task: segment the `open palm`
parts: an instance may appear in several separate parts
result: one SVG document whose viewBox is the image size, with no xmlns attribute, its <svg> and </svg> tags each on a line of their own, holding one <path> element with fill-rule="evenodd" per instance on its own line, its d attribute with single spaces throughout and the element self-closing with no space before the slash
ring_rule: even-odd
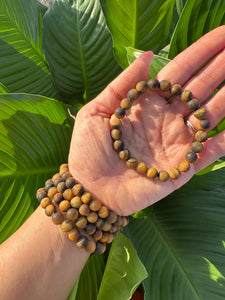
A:
<svg viewBox="0 0 225 300">
<path fill-rule="evenodd" d="M 128 91 L 135 86 L 138 81 L 148 79 L 149 68 L 153 55 L 151 51 L 142 55 L 118 77 L 96 98 L 81 109 L 77 115 L 71 144 L 69 159 L 70 170 L 74 177 L 96 198 L 113 210 L 122 215 L 127 215 L 143 208 L 161 199 L 188 181 L 195 173 L 214 161 L 225 153 L 225 134 L 222 133 L 206 142 L 204 151 L 199 154 L 199 159 L 191 165 L 190 169 L 175 180 L 170 179 L 166 182 L 161 182 L 157 179 L 150 179 L 145 176 L 139 175 L 134 169 L 129 169 L 113 148 L 110 133 L 110 120 L 121 99 L 126 97 Z M 123 140 L 126 148 L 130 150 L 131 156 L 136 158 L 140 162 L 145 162 L 148 167 L 152 166 L 160 170 L 169 170 L 183 160 L 194 138 L 194 133 L 185 123 L 184 119 L 188 118 L 191 123 L 196 127 L 196 120 L 190 112 L 177 96 L 169 103 L 170 93 L 157 92 L 149 90 L 138 98 L 126 115 L 121 128 Z M 168 79 L 172 84 L 177 83 L 192 91 L 194 97 L 203 103 L 225 78 L 225 70 L 222 66 L 225 61 L 225 42 L 224 38 L 225 32 L 225 25 L 207 34 L 179 55 L 162 70 L 157 76 L 158 80 Z M 211 129 L 225 116 L 225 88 L 223 87 L 204 105 L 208 112 L 207 118 L 211 124 Z M 212 57 L 214 58 L 195 75 L 195 71 Z"/>
</svg>

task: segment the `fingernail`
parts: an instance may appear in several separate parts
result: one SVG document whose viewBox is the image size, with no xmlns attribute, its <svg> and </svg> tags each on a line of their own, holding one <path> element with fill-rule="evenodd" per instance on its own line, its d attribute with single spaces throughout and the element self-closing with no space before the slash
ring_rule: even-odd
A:
<svg viewBox="0 0 225 300">
<path fill-rule="evenodd" d="M 142 60 L 144 62 L 150 67 L 150 65 L 151 65 L 154 54 L 152 51 L 147 51 L 145 52 L 138 56 L 139 57 L 135 60 Z"/>
</svg>

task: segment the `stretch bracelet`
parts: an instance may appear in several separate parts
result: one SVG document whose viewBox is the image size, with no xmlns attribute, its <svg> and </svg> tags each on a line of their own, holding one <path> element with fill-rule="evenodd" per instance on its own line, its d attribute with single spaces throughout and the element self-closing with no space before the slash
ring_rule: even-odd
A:
<svg viewBox="0 0 225 300">
<path fill-rule="evenodd" d="M 115 236 L 116 232 L 122 230 L 122 228 L 128 224 L 128 218 L 124 216 L 118 216 L 115 212 L 111 211 L 105 206 L 101 204 L 99 200 L 92 199 L 91 193 L 85 192 L 83 187 L 74 179 L 69 171 L 68 164 L 62 164 L 60 167 L 59 173 L 57 173 L 50 179 L 45 182 L 45 187 L 37 190 L 36 196 L 41 205 L 44 209 L 47 216 L 51 217 L 54 224 L 61 226 L 62 231 L 67 232 L 69 239 L 75 242 L 78 247 L 85 248 L 88 253 L 102 254 L 106 250 L 106 245 L 112 242 Z"/>
<path fill-rule="evenodd" d="M 164 182 L 170 179 L 175 179 L 179 178 L 180 174 L 189 170 L 190 164 L 195 162 L 198 158 L 198 153 L 202 152 L 204 147 L 203 144 L 208 139 L 208 135 L 206 131 L 210 127 L 210 123 L 206 118 L 207 112 L 206 108 L 201 108 L 200 103 L 197 99 L 193 99 L 191 91 L 182 89 L 181 85 L 177 84 L 172 84 L 166 80 L 159 81 L 156 79 L 151 79 L 149 82 L 141 81 L 137 83 L 136 88 L 128 91 L 127 98 L 122 99 L 120 103 L 120 107 L 116 108 L 113 118 L 110 123 L 111 127 L 111 136 L 113 140 L 113 148 L 118 152 L 120 159 L 124 160 L 129 168 L 135 169 L 140 175 L 145 175 L 149 178 L 157 178 L 161 181 Z M 122 133 L 120 129 L 122 125 L 121 119 L 125 118 L 126 111 L 130 109 L 134 101 L 142 94 L 149 89 L 155 91 L 159 90 L 163 92 L 170 92 L 172 96 L 180 96 L 181 101 L 185 103 L 187 107 L 190 111 L 194 111 L 195 118 L 198 119 L 198 129 L 195 134 L 195 140 L 191 143 L 190 151 L 186 153 L 184 160 L 180 161 L 177 166 L 172 168 L 169 170 L 162 170 L 158 171 L 155 167 L 148 167 L 144 162 L 140 162 L 130 154 L 130 151 L 126 148 L 122 139 Z M 191 123 L 188 121 L 189 124 L 193 127 Z"/>
</svg>

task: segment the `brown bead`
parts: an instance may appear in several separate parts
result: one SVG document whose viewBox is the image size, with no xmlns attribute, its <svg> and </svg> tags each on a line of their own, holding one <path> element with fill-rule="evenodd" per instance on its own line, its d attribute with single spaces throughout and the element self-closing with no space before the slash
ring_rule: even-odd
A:
<svg viewBox="0 0 225 300">
<path fill-rule="evenodd" d="M 98 200 L 93 199 L 93 201 L 92 199 L 89 205 L 90 209 L 95 212 L 99 210 L 101 207 L 101 202 Z"/>
<path fill-rule="evenodd" d="M 195 152 L 189 151 L 191 152 L 187 152 L 185 156 L 185 159 L 190 163 L 191 163 L 195 162 L 198 158 L 197 154 Z"/>
<path fill-rule="evenodd" d="M 108 232 L 108 240 L 105 242 L 109 244 L 113 241 L 114 238 L 114 235 L 112 233 Z"/>
<path fill-rule="evenodd" d="M 179 178 L 180 174 L 180 171 L 176 168 L 171 168 L 168 173 L 169 173 L 169 175 L 171 179 L 175 179 Z"/>
<path fill-rule="evenodd" d="M 159 80 L 155 79 L 151 79 L 150 81 L 149 79 L 148 85 L 151 91 L 152 90 L 157 90 L 159 88 L 160 84 L 159 85 Z"/>
<path fill-rule="evenodd" d="M 88 242 L 88 241 L 87 237 L 83 236 L 80 236 L 77 241 L 76 244 L 79 248 L 85 248 L 87 246 Z"/>
<path fill-rule="evenodd" d="M 68 177 L 65 182 L 68 189 L 72 189 L 72 188 L 76 183 L 75 179 L 72 177 Z"/>
<path fill-rule="evenodd" d="M 86 204 L 82 204 L 79 209 L 79 213 L 84 216 L 88 216 L 90 212 L 90 209 L 88 205 Z"/>
<path fill-rule="evenodd" d="M 112 224 L 106 221 L 102 227 L 102 230 L 105 231 L 109 231 L 111 229 L 112 225 Z"/>
<path fill-rule="evenodd" d="M 126 161 L 127 160 L 130 158 L 130 154 L 129 150 L 125 149 L 119 152 L 119 156 L 121 159 Z"/>
<path fill-rule="evenodd" d="M 194 111 L 198 109 L 199 109 L 200 105 L 199 101 L 197 99 L 193 99 L 187 102 L 187 108 L 190 110 Z"/>
<path fill-rule="evenodd" d="M 114 233 L 116 233 L 119 229 L 119 227 L 115 225 L 112 225 L 111 230 L 110 228 L 109 232 Z"/>
<path fill-rule="evenodd" d="M 125 110 L 123 108 L 119 107 L 115 110 L 114 115 L 115 113 L 115 115 L 118 119 L 122 119 L 125 115 Z"/>
<path fill-rule="evenodd" d="M 111 132 L 111 136 L 113 140 L 120 140 L 122 136 L 122 132 L 118 129 L 113 129 Z"/>
<path fill-rule="evenodd" d="M 69 220 L 73 222 L 77 219 L 79 214 L 78 215 L 78 210 L 75 208 L 71 208 L 67 210 L 66 214 L 66 218 Z"/>
<path fill-rule="evenodd" d="M 48 197 L 46 197 L 42 199 L 40 203 L 41 207 L 44 208 L 45 208 L 52 203 L 52 200 Z"/>
<path fill-rule="evenodd" d="M 72 222 L 68 220 L 64 220 L 61 224 L 61 227 L 62 231 L 67 232 L 69 232 L 73 227 L 73 226 Z"/>
<path fill-rule="evenodd" d="M 115 212 L 111 211 L 110 212 L 106 220 L 110 223 L 112 224 L 116 222 L 117 220 L 117 214 Z"/>
<path fill-rule="evenodd" d="M 125 110 L 130 109 L 132 105 L 132 101 L 128 98 L 123 98 L 125 99 L 122 99 L 120 103 L 120 107 Z"/>
<path fill-rule="evenodd" d="M 85 229 L 86 233 L 89 235 L 93 235 L 94 234 L 96 230 L 96 226 L 93 224 L 87 224 L 86 228 Z"/>
<path fill-rule="evenodd" d="M 207 132 L 200 130 L 201 131 L 197 131 L 195 135 L 195 139 L 200 142 L 204 142 L 208 139 L 208 135 Z"/>
<path fill-rule="evenodd" d="M 53 204 L 49 204 L 45 209 L 45 214 L 48 216 L 52 216 L 52 215 L 56 210 L 54 205 Z"/>
<path fill-rule="evenodd" d="M 200 120 L 197 124 L 198 129 L 201 130 L 206 130 L 210 128 L 210 122 L 208 120 L 204 119 Z"/>
<path fill-rule="evenodd" d="M 148 87 L 148 83 L 145 81 L 141 81 L 136 84 L 136 89 L 138 92 L 142 92 L 143 93 L 147 91 Z"/>
<path fill-rule="evenodd" d="M 76 196 L 72 198 L 70 202 L 71 207 L 76 208 L 80 208 L 80 207 L 82 204 L 81 198 L 78 196 Z"/>
<path fill-rule="evenodd" d="M 72 228 L 68 233 L 68 235 L 69 239 L 73 241 L 77 241 L 79 239 L 80 235 L 80 233 L 78 229 L 76 228 Z"/>
<path fill-rule="evenodd" d="M 171 86 L 171 94 L 174 96 L 180 95 L 182 93 L 182 89 L 181 85 L 177 84 L 175 84 Z"/>
<path fill-rule="evenodd" d="M 55 179 L 60 178 L 61 178 L 61 177 L 60 173 L 57 173 L 53 175 L 52 180 L 54 184 Z"/>
<path fill-rule="evenodd" d="M 139 174 L 145 174 L 147 170 L 147 167 L 145 163 L 141 162 L 139 163 L 138 164 L 136 170 Z"/>
<path fill-rule="evenodd" d="M 71 177 L 73 176 L 69 173 L 71 172 L 65 172 L 61 174 L 61 179 L 62 177 L 63 181 L 67 181 L 65 180 L 69 177 Z"/>
<path fill-rule="evenodd" d="M 129 222 L 129 218 L 124 216 L 122 217 L 123 221 L 122 227 L 125 227 Z"/>
<path fill-rule="evenodd" d="M 185 172 L 189 170 L 190 169 L 190 165 L 188 161 L 186 160 L 182 160 L 184 161 L 180 161 L 178 164 L 178 168 L 180 172 Z"/>
<path fill-rule="evenodd" d="M 63 181 L 61 177 L 57 178 L 56 178 L 53 183 L 56 188 L 57 186 L 60 182 L 64 182 Z"/>
<path fill-rule="evenodd" d="M 45 183 L 45 190 L 47 191 L 52 187 L 54 187 L 54 183 L 53 183 L 52 179 L 48 179 Z"/>
<path fill-rule="evenodd" d="M 68 200 L 64 200 L 59 203 L 59 208 L 62 212 L 66 212 L 67 210 L 71 208 L 70 203 Z"/>
<path fill-rule="evenodd" d="M 82 185 L 81 184 L 77 184 L 73 186 L 72 191 L 75 196 L 81 196 L 82 195 L 84 191 Z"/>
<path fill-rule="evenodd" d="M 86 248 L 85 246 L 85 250 L 89 253 L 94 253 L 96 249 L 96 242 L 92 241 L 94 240 L 89 240 L 87 243 Z"/>
<path fill-rule="evenodd" d="M 118 216 L 117 221 L 113 224 L 118 227 L 122 227 L 123 225 L 123 217 L 122 216 Z"/>
<path fill-rule="evenodd" d="M 198 141 L 194 141 L 191 145 L 191 150 L 196 153 L 198 153 L 202 152 L 204 148 L 202 143 Z"/>
<path fill-rule="evenodd" d="M 126 163 L 129 168 L 137 169 L 136 168 L 138 164 L 138 161 L 134 158 L 129 158 Z"/>
<path fill-rule="evenodd" d="M 102 233 L 102 239 L 101 237 L 100 242 L 104 243 L 108 241 L 109 235 L 111 233 L 105 232 Z"/>
<path fill-rule="evenodd" d="M 65 182 L 62 182 L 58 183 L 57 187 L 57 191 L 61 193 L 63 193 L 67 188 Z"/>
<path fill-rule="evenodd" d="M 156 168 L 152 167 L 150 169 L 149 167 L 146 173 L 147 177 L 151 178 L 155 178 L 158 177 L 158 172 Z"/>
<path fill-rule="evenodd" d="M 115 118 L 111 121 L 110 122 L 111 128 L 114 129 L 119 129 L 121 127 L 122 123 L 120 119 L 116 118 Z"/>
<path fill-rule="evenodd" d="M 85 192 L 81 197 L 81 201 L 86 204 L 90 202 L 91 198 L 91 193 L 87 192 Z"/>
<path fill-rule="evenodd" d="M 171 83 L 167 80 L 164 80 L 160 81 L 160 90 L 163 91 L 169 91 L 171 88 Z"/>
<path fill-rule="evenodd" d="M 53 213 L 52 216 L 52 220 L 54 224 L 58 225 L 62 223 L 64 219 L 63 215 L 61 213 L 57 212 L 55 213 Z"/>
<path fill-rule="evenodd" d="M 113 143 L 113 148 L 117 151 L 119 152 L 123 150 L 124 148 L 124 142 L 121 140 L 115 140 Z"/>
<path fill-rule="evenodd" d="M 37 198 L 39 202 L 45 197 L 47 196 L 47 194 L 44 188 L 39 188 L 36 193 L 36 198 Z"/>
<path fill-rule="evenodd" d="M 50 189 L 49 187 L 48 194 L 47 192 L 48 197 L 53 198 L 56 193 L 58 192 L 56 187 L 51 187 Z"/>
<path fill-rule="evenodd" d="M 158 176 L 160 181 L 164 182 L 168 180 L 169 179 L 169 175 L 167 171 L 163 170 L 159 171 L 159 172 Z"/>
<path fill-rule="evenodd" d="M 136 89 L 132 89 L 128 91 L 127 97 L 132 101 L 136 100 L 138 98 L 139 94 L 139 93 Z"/>
<path fill-rule="evenodd" d="M 95 223 L 96 227 L 98 228 L 102 228 L 102 226 L 103 226 L 105 222 L 102 218 L 98 218 L 98 219 Z"/>
<path fill-rule="evenodd" d="M 60 165 L 59 173 L 60 171 L 61 173 L 61 174 L 66 171 L 68 172 L 69 171 L 68 164 L 65 163 L 65 164 Z M 64 172 L 61 172 L 62 171 Z"/>
<path fill-rule="evenodd" d="M 62 201 L 64 200 L 62 193 L 56 193 L 53 198 L 53 202 L 57 204 L 58 204 Z"/>
<path fill-rule="evenodd" d="M 99 255 L 105 252 L 106 248 L 106 244 L 105 243 L 101 243 L 99 242 L 97 243 L 96 244 L 96 249 L 94 253 L 98 255 Z"/>
<path fill-rule="evenodd" d="M 109 214 L 109 211 L 107 207 L 106 206 L 102 206 L 98 212 L 99 217 L 102 218 L 107 218 Z"/>
<path fill-rule="evenodd" d="M 87 220 L 86 217 L 80 216 L 82 217 L 79 217 L 76 221 L 75 225 L 80 229 L 84 229 L 85 228 L 87 224 Z"/>
<path fill-rule="evenodd" d="M 74 196 L 73 191 L 72 193 L 72 189 L 68 188 L 70 189 L 66 189 L 63 193 L 63 196 L 65 200 L 71 200 Z"/>
<path fill-rule="evenodd" d="M 100 240 L 102 238 L 102 234 L 103 234 L 101 230 L 99 229 L 95 230 L 97 231 L 91 236 L 97 241 Z"/>
<path fill-rule="evenodd" d="M 196 118 L 202 120 L 200 119 L 205 119 L 206 115 L 207 115 L 207 111 L 206 108 L 202 108 L 198 109 L 198 110 L 194 112 L 194 115 Z"/>
<path fill-rule="evenodd" d="M 192 99 L 192 92 L 188 90 L 184 90 L 181 94 L 181 101 L 183 102 L 187 102 Z"/>
</svg>

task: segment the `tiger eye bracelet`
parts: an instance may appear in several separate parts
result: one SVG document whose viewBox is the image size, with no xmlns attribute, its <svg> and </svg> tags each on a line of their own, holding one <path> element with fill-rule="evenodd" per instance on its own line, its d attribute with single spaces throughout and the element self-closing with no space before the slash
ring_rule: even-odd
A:
<svg viewBox="0 0 225 300">
<path fill-rule="evenodd" d="M 128 224 L 128 217 L 118 215 L 114 212 L 109 210 L 106 206 L 102 205 L 100 201 L 92 198 L 91 193 L 85 192 L 83 187 L 74 179 L 69 171 L 68 164 L 62 164 L 60 167 L 59 173 L 57 173 L 50 179 L 45 182 L 45 187 L 37 190 L 36 196 L 41 206 L 45 211 L 46 215 L 52 218 L 53 223 L 60 226 L 62 231 L 67 233 L 70 240 L 76 243 L 79 248 L 84 248 L 88 253 L 101 254 L 106 250 L 106 244 L 110 244 L 115 237 L 116 232 L 122 230 L 122 228 Z"/>
<path fill-rule="evenodd" d="M 114 110 L 114 118 L 110 121 L 111 129 L 111 135 L 113 142 L 113 147 L 115 151 L 117 151 L 120 159 L 126 161 L 127 167 L 136 170 L 140 175 L 144 175 L 150 178 L 157 178 L 161 181 L 164 182 L 170 179 L 174 180 L 178 178 L 182 172 L 187 172 L 190 168 L 190 164 L 195 162 L 198 158 L 198 153 L 202 152 L 204 148 L 204 144 L 203 143 L 207 141 L 208 137 L 206 130 L 208 130 L 210 126 L 209 122 L 206 118 L 207 112 L 206 108 L 200 107 L 200 102 L 196 99 L 192 97 L 192 92 L 188 90 L 182 89 L 181 85 L 177 84 L 172 84 L 167 80 L 158 81 L 157 79 L 151 79 L 149 82 L 141 81 L 136 84 L 136 88 L 129 90 L 126 98 L 122 99 L 119 107 Z M 198 121 L 197 125 L 198 129 L 195 134 L 195 138 L 190 147 L 190 151 L 186 153 L 184 159 L 178 163 L 176 167 L 174 167 L 169 170 L 158 170 L 153 166 L 149 167 L 143 162 L 139 161 L 129 153 L 131 152 L 126 148 L 122 138 L 121 125 L 122 127 L 122 120 L 126 115 L 126 111 L 130 109 L 134 101 L 137 100 L 139 96 L 148 90 L 155 91 L 170 92 L 172 96 L 180 96 L 180 100 L 184 103 L 190 111 L 194 111 L 194 116 Z"/>
</svg>

